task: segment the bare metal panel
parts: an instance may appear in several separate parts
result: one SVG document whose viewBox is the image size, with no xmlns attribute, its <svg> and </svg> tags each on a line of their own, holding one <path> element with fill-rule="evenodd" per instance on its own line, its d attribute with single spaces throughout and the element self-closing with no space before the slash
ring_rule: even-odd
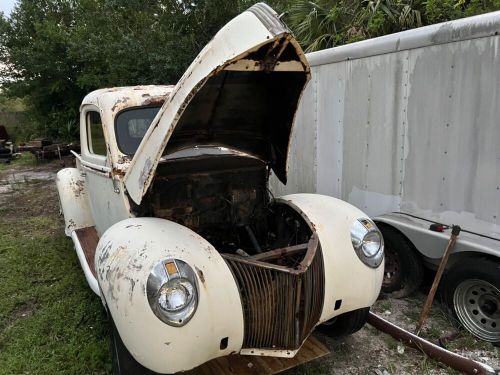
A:
<svg viewBox="0 0 500 375">
<path fill-rule="evenodd" d="M 395 211 L 401 211 L 448 224 L 460 224 L 463 228 L 500 239 L 500 35 L 500 11 L 489 14 L 397 34 L 314 53 L 307 56 L 312 65 L 312 80 L 304 96 L 297 116 L 289 174 L 291 184 L 284 188 L 271 181 L 274 192 L 285 193 L 314 191 L 344 199 L 373 216 Z"/>
<path fill-rule="evenodd" d="M 402 52 L 346 62 L 346 77 L 345 106 L 343 120 L 344 136 L 342 184 L 342 198 L 364 210 L 370 215 L 374 215 L 378 212 L 390 212 L 399 209 L 401 190 L 404 124 L 406 105 L 405 95 L 407 52 Z M 321 169 L 318 174 L 324 173 Z"/>
<path fill-rule="evenodd" d="M 317 192 L 320 193 L 340 197 L 342 189 L 343 156 L 344 108 L 345 104 L 344 99 L 344 95 L 346 83 L 345 76 L 345 65 L 338 64 L 314 68 L 312 73 L 317 87 L 317 107 L 316 109 L 318 141 L 317 154 Z"/>
<path fill-rule="evenodd" d="M 500 238 L 499 218 L 500 210 L 500 59 L 500 36 L 411 50 L 410 59 L 413 68 L 411 73 L 408 109 L 408 142 L 409 146 L 403 188 L 404 192 L 402 211 L 437 221 L 459 224 L 473 231 Z"/>
</svg>

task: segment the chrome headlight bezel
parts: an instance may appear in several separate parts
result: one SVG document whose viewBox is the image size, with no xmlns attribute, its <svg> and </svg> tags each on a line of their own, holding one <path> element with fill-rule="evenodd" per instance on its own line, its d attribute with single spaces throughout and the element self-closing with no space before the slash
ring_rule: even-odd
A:
<svg viewBox="0 0 500 375">
<path fill-rule="evenodd" d="M 197 278 L 195 273 L 189 265 L 183 261 L 171 258 L 163 260 L 155 265 L 151 271 L 147 281 L 147 298 L 150 306 L 153 312 L 160 320 L 169 325 L 176 327 L 181 327 L 188 323 L 193 316 L 197 308 L 199 299 Z M 169 304 L 161 302 L 168 298 L 167 294 L 173 291 L 180 291 L 185 297 L 185 303 L 170 309 L 165 306 Z"/>
<path fill-rule="evenodd" d="M 366 218 L 361 218 L 354 221 L 351 227 L 351 241 L 354 249 L 359 258 L 363 263 L 372 268 L 376 268 L 380 266 L 384 257 L 384 243 L 382 234 L 373 221 Z"/>
</svg>

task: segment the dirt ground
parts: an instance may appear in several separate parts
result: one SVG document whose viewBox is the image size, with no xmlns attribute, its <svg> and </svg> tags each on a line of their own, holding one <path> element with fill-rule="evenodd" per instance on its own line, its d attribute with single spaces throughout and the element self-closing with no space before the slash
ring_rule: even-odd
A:
<svg viewBox="0 0 500 375">
<path fill-rule="evenodd" d="M 369 324 L 355 334 L 342 340 L 334 340 L 322 335 L 318 335 L 331 351 L 329 355 L 286 372 L 286 374 L 367 374 L 385 375 L 390 374 L 452 374 L 457 372 L 447 366 L 429 359 L 419 351 L 405 347 L 389 336 L 378 331 Z M 37 216 L 58 215 L 59 208 L 55 188 L 55 173 L 60 167 L 59 162 L 35 165 L 29 162 L 18 163 L 14 162 L 11 166 L 0 166 L 0 220 L 13 220 L 18 216 Z M 372 309 L 378 315 L 408 330 L 413 331 L 425 298 L 425 287 L 411 298 L 399 299 L 384 298 L 376 302 Z M 446 344 L 449 350 L 500 369 L 499 350 L 492 345 L 478 340 L 466 332 L 460 331 L 458 337 Z M 453 320 L 444 312 L 439 303 L 435 303 L 428 321 L 421 335 L 435 342 L 441 337 L 457 332 Z M 14 322 L 19 318 L 19 307 L 12 310 L 10 319 Z M 28 320 L 34 312 L 31 310 L 21 317 Z M 88 324 L 90 329 L 98 323 L 90 321 L 78 324 Z M 99 304 L 97 297 L 93 303 Z M 2 344 L 9 346 L 8 340 Z M 50 230 L 57 232 L 57 227 Z M 103 330 L 95 335 L 102 335 Z M 103 367 L 103 374 L 108 372 Z M 63 232 L 62 224 L 59 231 Z"/>
<path fill-rule="evenodd" d="M 373 374 L 379 375 L 394 374 L 458 374 L 458 372 L 441 363 L 432 360 L 419 351 L 406 347 L 389 336 L 379 331 L 367 324 L 360 331 L 345 339 L 336 341 L 324 336 L 320 336 L 331 351 L 329 355 L 294 370 L 289 371 L 289 374 Z M 446 344 L 447 348 L 456 353 L 500 369 L 499 350 L 492 345 L 476 339 L 467 332 L 458 330 L 455 326 L 453 320 L 444 312 L 438 302 L 434 304 L 430 317 L 422 331 L 421 336 L 435 343 L 442 337 L 458 332 L 460 336 Z M 373 312 L 387 320 L 401 327 L 413 332 L 426 296 L 422 290 L 411 297 L 403 299 L 393 299 L 389 298 L 378 300 L 372 308 Z"/>
</svg>

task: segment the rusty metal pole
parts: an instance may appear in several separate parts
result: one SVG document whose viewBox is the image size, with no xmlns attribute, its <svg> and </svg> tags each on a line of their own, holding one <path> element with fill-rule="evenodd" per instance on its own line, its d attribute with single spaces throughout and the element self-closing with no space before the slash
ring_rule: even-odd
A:
<svg viewBox="0 0 500 375">
<path fill-rule="evenodd" d="M 441 261 L 425 303 L 422 309 L 418 322 L 416 326 L 416 334 L 419 334 L 428 317 L 438 287 L 443 273 L 449 258 L 451 252 L 454 246 L 461 229 L 459 225 L 453 225 L 451 236 L 444 254 Z"/>
<path fill-rule="evenodd" d="M 367 322 L 379 330 L 390 335 L 407 346 L 421 351 L 431 358 L 448 365 L 461 373 L 471 375 L 499 375 L 500 371 L 486 364 L 481 363 L 449 351 L 395 325 L 370 312 L 368 318 Z"/>
</svg>

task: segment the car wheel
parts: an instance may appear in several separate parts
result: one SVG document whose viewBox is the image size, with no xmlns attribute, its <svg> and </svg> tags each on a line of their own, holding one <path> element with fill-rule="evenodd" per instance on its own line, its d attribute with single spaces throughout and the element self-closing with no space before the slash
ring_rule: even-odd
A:
<svg viewBox="0 0 500 375">
<path fill-rule="evenodd" d="M 500 263 L 486 258 L 478 258 L 461 261 L 449 270 L 444 279 L 442 293 L 443 301 L 451 311 L 453 315 L 464 328 L 480 339 L 500 345 Z"/>
<path fill-rule="evenodd" d="M 400 233 L 393 228 L 381 225 L 380 229 L 383 235 L 384 240 L 385 264 L 383 281 L 381 290 L 383 294 L 389 294 L 391 297 L 398 298 L 406 297 L 416 291 L 420 286 L 423 280 L 424 270 L 421 258 L 410 242 Z"/>
<path fill-rule="evenodd" d="M 333 338 L 339 338 L 350 335 L 360 330 L 365 324 L 368 318 L 370 309 L 371 308 L 367 307 L 342 314 L 320 325 L 317 329 L 324 334 Z"/>
<path fill-rule="evenodd" d="M 111 332 L 111 345 L 112 359 L 113 375 L 152 375 L 157 373 L 146 368 L 136 361 L 125 346 L 112 319 L 110 316 Z"/>
</svg>

